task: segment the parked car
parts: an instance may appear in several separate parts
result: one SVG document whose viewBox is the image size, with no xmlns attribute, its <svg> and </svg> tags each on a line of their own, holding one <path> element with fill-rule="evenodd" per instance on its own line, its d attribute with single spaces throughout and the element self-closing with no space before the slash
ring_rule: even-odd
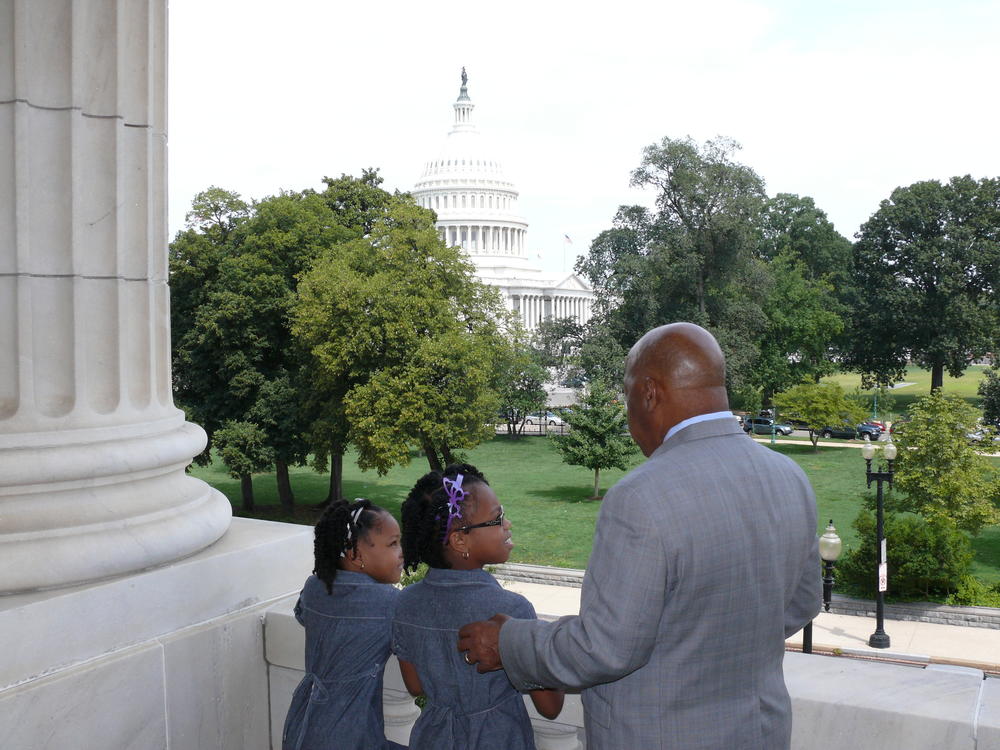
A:
<svg viewBox="0 0 1000 750">
<path fill-rule="evenodd" d="M 857 425 L 852 425 L 848 423 L 844 423 L 838 426 L 826 426 L 820 432 L 820 436 L 825 439 L 834 438 L 853 439 L 868 436 L 870 440 L 878 440 L 882 431 L 878 426 L 870 423 L 864 423 Z"/>
<path fill-rule="evenodd" d="M 980 422 L 976 424 L 973 430 L 966 433 L 966 437 L 971 443 L 978 444 L 1000 443 L 1000 435 L 995 427 L 986 426 Z"/>
<path fill-rule="evenodd" d="M 564 420 L 557 414 L 551 411 L 533 413 L 528 415 L 525 420 L 525 424 L 529 425 L 542 424 L 546 424 L 550 426 L 560 426 L 566 424 Z"/>
<path fill-rule="evenodd" d="M 774 419 L 765 417 L 746 417 L 743 421 L 743 427 L 744 431 L 756 434 L 763 434 L 768 435 L 772 434 L 772 424 L 774 433 L 786 436 L 792 435 L 793 428 L 790 424 L 776 423 Z"/>
</svg>

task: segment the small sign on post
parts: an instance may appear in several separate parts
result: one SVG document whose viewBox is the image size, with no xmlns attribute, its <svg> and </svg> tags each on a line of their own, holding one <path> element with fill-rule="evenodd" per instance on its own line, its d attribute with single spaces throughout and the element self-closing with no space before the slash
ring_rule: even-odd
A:
<svg viewBox="0 0 1000 750">
<path fill-rule="evenodd" d="M 887 582 L 888 578 L 887 567 L 887 554 L 886 537 L 881 540 L 879 563 L 878 570 L 878 591 L 883 592 L 887 592 Z"/>
</svg>

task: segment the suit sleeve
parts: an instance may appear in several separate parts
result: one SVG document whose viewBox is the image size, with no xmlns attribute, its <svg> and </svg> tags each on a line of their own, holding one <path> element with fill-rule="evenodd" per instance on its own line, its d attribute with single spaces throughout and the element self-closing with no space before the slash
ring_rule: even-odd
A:
<svg viewBox="0 0 1000 750">
<path fill-rule="evenodd" d="M 611 490 L 604 500 L 596 528 L 593 550 L 583 584 L 580 614 L 549 622 L 534 620 L 509 620 L 500 631 L 500 650 L 502 662 L 513 685 L 521 690 L 552 688 L 576 690 L 615 680 L 636 670 L 647 662 L 653 650 L 669 582 L 661 528 L 649 520 L 653 517 L 627 488 Z"/>
<path fill-rule="evenodd" d="M 818 549 L 818 538 L 816 534 L 816 500 L 811 488 L 806 480 L 805 492 L 807 499 L 806 508 L 807 540 L 804 546 L 804 556 L 801 562 L 801 574 L 785 609 L 784 634 L 786 639 L 800 630 L 820 612 L 822 597 L 822 580 L 820 559 Z"/>
</svg>

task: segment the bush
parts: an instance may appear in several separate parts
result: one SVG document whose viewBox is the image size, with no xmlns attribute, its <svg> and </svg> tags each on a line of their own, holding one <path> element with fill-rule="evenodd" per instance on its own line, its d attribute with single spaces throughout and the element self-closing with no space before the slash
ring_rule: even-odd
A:
<svg viewBox="0 0 1000 750">
<path fill-rule="evenodd" d="M 889 588 L 887 593 L 898 599 L 908 599 L 947 594 L 958 589 L 964 577 L 968 576 L 973 555 L 971 543 L 967 535 L 945 522 L 930 522 L 918 516 L 886 513 L 884 530 L 887 541 L 887 557 L 889 576 Z M 858 533 L 860 545 L 857 549 L 849 549 L 838 567 L 838 578 L 865 596 L 874 597 L 876 593 L 877 544 L 875 515 L 868 510 L 862 510 L 854 521 L 854 526 Z"/>
<path fill-rule="evenodd" d="M 1000 608 L 1000 583 L 991 587 L 970 575 L 962 576 L 957 591 L 946 599 L 946 604 L 958 606 L 972 606 L 995 607 Z"/>
</svg>

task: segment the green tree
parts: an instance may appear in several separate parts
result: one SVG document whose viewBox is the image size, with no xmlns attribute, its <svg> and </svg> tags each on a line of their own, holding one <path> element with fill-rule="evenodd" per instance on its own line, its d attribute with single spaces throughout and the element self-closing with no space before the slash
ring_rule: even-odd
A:
<svg viewBox="0 0 1000 750">
<path fill-rule="evenodd" d="M 622 383 L 624 379 L 624 364 L 628 351 L 602 322 L 601 318 L 595 318 L 588 322 L 581 343 L 579 355 L 579 364 L 584 381 L 589 382 Z"/>
<path fill-rule="evenodd" d="M 350 236 L 350 232 L 339 225 L 323 199 L 313 193 L 285 193 L 265 199 L 249 209 L 236 194 L 212 188 L 196 196 L 187 232 L 180 233 L 170 247 L 175 394 L 211 436 L 225 421 L 252 422 L 265 431 L 265 440 L 274 453 L 279 498 L 284 509 L 290 512 L 294 501 L 288 476 L 288 466 L 304 462 L 309 449 L 303 435 L 308 422 L 299 393 L 301 359 L 291 339 L 289 317 L 299 274 L 319 251 Z"/>
<path fill-rule="evenodd" d="M 781 413 L 787 418 L 795 418 L 805 423 L 814 451 L 818 451 L 818 441 L 824 427 L 839 425 L 844 422 L 854 424 L 863 420 L 865 415 L 858 403 L 847 395 L 839 384 L 831 382 L 818 383 L 806 381 L 776 395 L 774 401 Z"/>
<path fill-rule="evenodd" d="M 759 245 L 759 219 L 764 199 L 764 183 L 750 168 L 733 160 L 738 145 L 730 139 L 718 138 L 699 145 L 688 139 L 666 139 L 645 149 L 642 164 L 632 174 L 632 184 L 656 189 L 656 213 L 637 206 L 622 206 L 616 214 L 612 228 L 600 234 L 591 245 L 589 255 L 578 262 L 576 269 L 588 278 L 599 298 L 591 331 L 604 328 L 603 336 L 589 335 L 585 338 L 599 342 L 608 334 L 626 351 L 647 330 L 664 323 L 686 319 L 708 328 L 717 338 L 727 358 L 727 379 L 731 392 L 750 383 L 759 351 L 758 342 L 768 322 L 755 291 L 767 277 L 766 267 L 756 258 Z M 602 358 L 585 356 L 587 340 L 581 345 L 581 361 L 599 362 Z M 597 352 L 609 351 L 607 347 L 597 346 Z"/>
<path fill-rule="evenodd" d="M 618 468 L 625 471 L 638 450 L 627 431 L 627 421 L 624 407 L 614 399 L 614 394 L 600 382 L 592 382 L 587 393 L 572 411 L 566 412 L 565 418 L 570 428 L 569 432 L 552 438 L 566 463 L 585 467 L 594 471 L 594 492 L 591 499 L 600 499 L 600 473 L 601 469 Z"/>
<path fill-rule="evenodd" d="M 984 526 L 1000 523 L 1000 487 L 996 472 L 985 457 L 979 455 L 965 436 L 978 417 L 977 412 L 960 397 L 943 395 L 938 388 L 916 401 L 909 408 L 910 420 L 903 429 L 896 432 L 898 447 L 894 483 L 900 492 L 891 493 L 891 508 L 919 514 L 931 522 L 941 524 L 950 523 L 967 532 L 977 535 Z"/>
<path fill-rule="evenodd" d="M 981 405 L 983 412 L 983 419 L 985 423 L 1000 428 L 1000 375 L 995 368 L 985 368 L 984 373 L 984 378 L 978 386 L 978 395 L 982 397 Z"/>
<path fill-rule="evenodd" d="M 768 267 L 770 280 L 759 288 L 758 292 L 764 300 L 763 307 L 768 322 L 760 340 L 760 350 L 756 365 L 753 369 L 754 379 L 761 389 L 763 404 L 770 404 L 774 393 L 786 389 L 807 378 L 818 382 L 821 377 L 833 373 L 836 367 L 830 356 L 830 343 L 840 335 L 843 329 L 843 319 L 830 307 L 835 291 L 825 279 L 811 277 L 804 263 L 788 250 L 773 258 Z"/>
<path fill-rule="evenodd" d="M 478 382 L 478 369 L 493 362 L 492 353 L 484 343 L 496 335 L 497 325 L 503 314 L 498 294 L 475 279 L 473 269 L 459 249 L 446 247 L 437 235 L 432 212 L 417 206 L 408 196 L 392 196 L 385 217 L 373 223 L 369 234 L 340 244 L 323 253 L 300 281 L 292 331 L 308 352 L 313 383 L 348 419 L 350 439 L 358 443 L 363 463 L 384 472 L 392 464 L 409 462 L 409 446 L 424 450 L 433 469 L 456 448 L 471 447 L 486 434 L 484 426 L 494 421 L 497 402 L 484 394 L 474 397 L 467 388 Z M 467 405 L 447 407 L 438 399 L 432 399 L 436 410 L 420 409 L 400 389 L 416 386 L 419 373 L 443 372 L 440 385 L 449 395 L 461 391 Z M 446 340 L 455 361 L 469 364 L 469 380 L 460 386 L 460 374 L 443 368 L 445 352 L 437 340 Z M 470 351 L 485 358 L 476 368 L 468 361 Z M 375 425 L 375 419 L 397 419 L 397 426 Z M 399 407 L 405 400 L 410 411 L 399 415 Z M 404 442 L 390 446 L 389 434 Z M 469 415 L 469 408 L 477 412 L 474 421 Z"/>
<path fill-rule="evenodd" d="M 721 280 L 729 279 L 744 265 L 756 241 L 755 230 L 765 199 L 763 180 L 750 168 L 733 160 L 733 156 L 740 147 L 733 139 L 718 137 L 700 146 L 690 139 L 665 139 L 644 149 L 642 163 L 632 174 L 632 186 L 655 188 L 659 223 L 675 231 L 675 253 L 690 267 L 696 306 L 704 318 L 709 316 L 709 299 Z"/>
<path fill-rule="evenodd" d="M 838 286 L 848 282 L 852 255 L 852 243 L 836 230 L 824 211 L 818 208 L 811 197 L 780 193 L 766 201 L 761 219 L 761 254 L 767 261 L 772 261 L 783 255 L 792 255 L 804 264 L 807 278 L 825 280 Z"/>
<path fill-rule="evenodd" d="M 214 434 L 213 445 L 219 453 L 231 476 L 240 480 L 243 510 L 250 512 L 254 510 L 254 498 L 251 474 L 268 470 L 273 462 L 273 452 L 266 444 L 266 434 L 256 425 L 249 422 L 227 421 Z"/>
<path fill-rule="evenodd" d="M 214 186 L 200 192 L 193 198 L 191 210 L 185 216 L 187 228 L 201 232 L 216 242 L 223 243 L 227 240 L 230 233 L 245 219 L 250 215 L 250 207 L 237 193 Z"/>
<path fill-rule="evenodd" d="M 545 409 L 547 397 L 544 387 L 547 377 L 546 369 L 536 361 L 535 354 L 524 342 L 524 331 L 516 331 L 496 354 L 491 380 L 499 401 L 499 413 L 507 428 L 508 435 L 518 437 L 523 430 L 525 418 L 530 414 Z"/>
<path fill-rule="evenodd" d="M 972 360 L 997 349 L 1000 326 L 997 295 L 1000 279 L 1000 179 L 975 180 L 968 176 L 952 178 L 946 185 L 933 180 L 897 188 L 862 227 L 855 247 L 852 316 L 844 362 L 867 377 L 865 381 L 889 385 L 902 379 L 909 359 L 932 371 L 931 390 L 942 387 L 944 370 L 958 378 Z"/>
<path fill-rule="evenodd" d="M 489 348 L 491 343 L 466 332 L 453 331 L 420 340 L 411 356 L 401 363 L 378 371 L 364 384 L 352 389 L 346 402 L 346 413 L 351 429 L 351 437 L 358 450 L 358 464 L 362 469 L 373 468 L 383 475 L 393 466 L 409 464 L 411 450 L 423 450 L 432 469 L 440 470 L 457 460 L 455 450 L 472 448 L 494 435 L 493 421 L 498 407 L 497 397 L 489 387 L 492 357 Z"/>
</svg>

